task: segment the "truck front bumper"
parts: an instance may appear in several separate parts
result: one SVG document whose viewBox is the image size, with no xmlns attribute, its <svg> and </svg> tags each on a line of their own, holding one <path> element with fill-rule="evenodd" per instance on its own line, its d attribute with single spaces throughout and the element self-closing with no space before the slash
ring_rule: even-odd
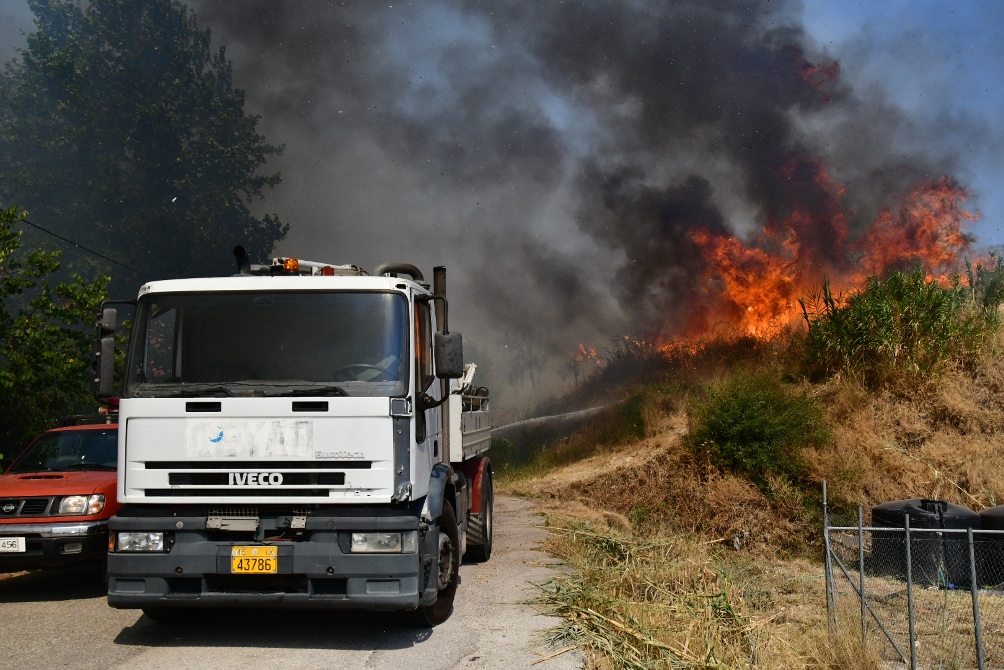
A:
<svg viewBox="0 0 1004 670">
<path fill-rule="evenodd" d="M 427 555 L 425 533 L 419 533 L 419 552 L 394 554 L 352 554 L 345 539 L 353 531 L 419 531 L 418 518 L 407 516 L 309 519 L 300 539 L 288 541 L 230 539 L 223 533 L 206 530 L 206 517 L 112 518 L 111 531 L 132 530 L 163 531 L 168 538 L 168 551 L 155 553 L 108 553 L 109 588 L 108 604 L 118 608 L 211 607 L 251 604 L 271 607 L 391 610 L 411 610 L 435 597 L 435 588 L 426 589 L 427 582 L 435 580 L 434 569 Z M 265 544 L 278 547 L 277 573 L 273 574 L 232 574 L 231 569 L 232 546 L 253 546 Z"/>
<path fill-rule="evenodd" d="M 0 573 L 41 568 L 55 568 L 89 564 L 99 567 L 103 564 L 107 550 L 108 529 L 106 519 L 98 522 L 31 524 L 0 524 L 0 538 L 23 538 L 24 552 L 0 552 Z"/>
</svg>

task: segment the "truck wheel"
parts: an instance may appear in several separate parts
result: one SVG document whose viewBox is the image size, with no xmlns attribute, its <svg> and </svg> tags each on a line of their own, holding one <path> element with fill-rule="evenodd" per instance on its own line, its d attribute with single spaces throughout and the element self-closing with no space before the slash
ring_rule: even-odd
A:
<svg viewBox="0 0 1004 670">
<path fill-rule="evenodd" d="M 437 600 L 431 605 L 419 608 L 414 613 L 415 623 L 423 627 L 437 626 L 447 620 L 451 614 L 459 579 L 459 569 L 461 560 L 459 534 L 456 518 L 450 503 L 444 501 L 439 523 L 439 550 L 437 578 L 438 582 L 438 591 Z"/>
<path fill-rule="evenodd" d="M 470 518 L 470 524 L 468 546 L 465 556 L 471 560 L 478 562 L 483 562 L 489 560 L 492 552 L 493 534 L 493 505 L 494 501 L 493 480 L 491 469 L 486 465 L 482 476 L 481 489 L 481 512 L 476 518 L 473 514 Z"/>
</svg>

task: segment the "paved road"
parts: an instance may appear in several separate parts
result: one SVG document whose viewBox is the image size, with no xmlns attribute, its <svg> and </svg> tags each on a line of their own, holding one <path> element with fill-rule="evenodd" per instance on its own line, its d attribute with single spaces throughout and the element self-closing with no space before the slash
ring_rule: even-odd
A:
<svg viewBox="0 0 1004 670">
<path fill-rule="evenodd" d="M 90 575 L 39 572 L 0 579 L 0 668 L 68 667 L 79 668 L 200 668 L 211 667 L 310 668 L 437 669 L 526 668 L 550 651 L 540 646 L 536 634 L 551 622 L 520 602 L 533 594 L 532 582 L 544 581 L 552 572 L 552 559 L 538 549 L 545 535 L 531 502 L 501 495 L 497 499 L 494 555 L 488 563 L 463 566 L 454 614 L 447 622 L 430 631 L 412 629 L 381 614 L 230 610 L 195 617 L 186 624 L 171 626 L 158 625 L 134 610 L 113 610 L 106 605 L 102 588 Z M 546 670 L 584 668 L 583 656 L 568 652 L 534 666 Z"/>
</svg>

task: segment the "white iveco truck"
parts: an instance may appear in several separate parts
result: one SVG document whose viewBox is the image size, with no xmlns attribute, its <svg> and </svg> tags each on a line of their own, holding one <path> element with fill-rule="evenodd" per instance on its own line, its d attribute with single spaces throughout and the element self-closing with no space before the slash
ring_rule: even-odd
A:
<svg viewBox="0 0 1004 670">
<path fill-rule="evenodd" d="M 300 608 L 358 608 L 411 611 L 421 625 L 437 625 L 451 614 L 461 559 L 488 560 L 492 549 L 492 467 L 483 454 L 490 442 L 488 392 L 470 385 L 475 366 L 463 364 L 461 337 L 448 329 L 445 268 L 436 268 L 431 288 L 417 268 L 407 264 L 383 264 L 371 275 L 359 268 L 280 258 L 267 265 L 251 265 L 243 248 L 235 248 L 239 274 L 229 277 L 170 280 L 147 283 L 138 292 L 121 389 L 113 379 L 115 307 L 105 304 L 98 325 L 95 392 L 104 401 L 120 395 L 118 497 L 125 507 L 109 522 L 108 603 L 115 608 L 139 608 L 156 621 L 176 620 L 184 608 L 241 605 Z"/>
</svg>

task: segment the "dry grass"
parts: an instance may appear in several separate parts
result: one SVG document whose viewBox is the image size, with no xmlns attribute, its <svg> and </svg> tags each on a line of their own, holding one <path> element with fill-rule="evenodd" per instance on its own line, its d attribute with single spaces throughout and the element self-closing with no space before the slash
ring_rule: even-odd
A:
<svg viewBox="0 0 1004 670">
<path fill-rule="evenodd" d="M 834 496 L 869 507 L 880 502 L 917 497 L 939 498 L 978 509 L 1004 503 L 1004 361 L 988 354 L 974 371 L 955 368 L 912 389 L 888 389 L 872 394 L 849 382 L 834 382 L 819 389 L 834 436 L 828 445 L 802 452 L 812 469 L 812 481 L 827 479 Z"/>
<path fill-rule="evenodd" d="M 940 498 L 976 509 L 1004 503 L 1004 361 L 993 352 L 1004 350 L 1004 340 L 999 340 L 972 366 L 946 367 L 935 378 L 871 390 L 845 378 L 801 387 L 819 399 L 832 433 L 829 443 L 801 450 L 808 469 L 800 480 L 771 475 L 760 482 L 719 470 L 684 447 L 687 396 L 697 385 L 650 387 L 638 409 L 644 427 L 639 440 L 609 439 L 609 430 L 596 428 L 560 441 L 552 455 L 537 456 L 531 469 L 505 483 L 508 490 L 541 498 L 555 523 L 550 549 L 567 560 L 574 570 L 544 590 L 539 601 L 565 621 L 551 636 L 557 647 L 582 646 L 594 653 L 596 667 L 723 667 L 864 669 L 883 667 L 873 650 L 860 644 L 855 611 L 848 611 L 839 637 L 829 635 L 826 625 L 820 524 L 820 484 L 827 479 L 837 517 L 856 515 L 856 507 L 913 497 Z M 937 619 L 945 593 L 919 594 L 917 607 Z M 949 656 L 956 641 L 945 629 L 931 632 L 928 648 L 937 636 Z M 784 374 L 785 366 L 772 359 L 752 368 Z"/>
<path fill-rule="evenodd" d="M 519 474 L 504 482 L 510 490 L 582 504 L 629 518 L 634 532 L 649 536 L 664 532 L 700 533 L 707 539 L 721 539 L 734 548 L 769 554 L 815 556 L 819 547 L 820 489 L 825 478 L 836 510 L 854 516 L 857 503 L 866 508 L 891 500 L 920 497 L 945 499 L 977 510 L 1004 503 L 1004 360 L 987 354 L 976 370 L 954 368 L 914 388 L 870 391 L 846 379 L 803 388 L 820 399 L 833 437 L 827 444 L 801 450 L 809 472 L 798 482 L 776 475 L 757 485 L 742 475 L 720 471 L 685 448 L 680 439 L 686 433 L 685 396 L 668 396 L 650 391 L 641 407 L 645 437 L 635 442 L 605 442 L 600 427 L 561 440 L 551 453 L 544 452 Z"/>
<path fill-rule="evenodd" d="M 632 451 L 637 449 L 639 440 L 660 432 L 666 425 L 666 417 L 675 415 L 683 405 L 683 395 L 670 394 L 654 389 L 645 389 L 593 415 L 581 424 L 574 433 L 561 437 L 549 436 L 546 432 L 540 435 L 521 436 L 523 444 L 518 447 L 514 444 L 500 445 L 496 441 L 488 454 L 495 464 L 498 485 L 504 488 L 545 477 L 549 472 L 583 462 L 595 456 L 606 457 L 628 446 Z M 504 446 L 507 453 L 497 453 L 500 446 Z"/>
<path fill-rule="evenodd" d="M 753 561 L 750 557 L 723 551 L 716 543 L 685 535 L 640 539 L 609 530 L 597 531 L 579 519 L 552 516 L 555 526 L 549 549 L 567 560 L 574 570 L 544 586 L 537 602 L 564 621 L 547 636 L 558 649 L 579 646 L 591 651 L 597 668 L 879 668 L 879 660 L 847 631 L 846 639 L 827 636 L 824 610 L 824 582 L 820 568 L 805 561 L 776 564 Z"/>
<path fill-rule="evenodd" d="M 705 462 L 696 462 L 692 452 L 683 446 L 680 439 L 686 427 L 685 413 L 681 410 L 674 414 L 665 415 L 650 424 L 651 435 L 643 440 L 532 480 L 515 483 L 509 487 L 511 491 L 583 505 L 628 519 L 634 532 L 649 538 L 668 531 L 701 535 L 703 539 L 722 542 L 731 548 L 770 554 L 780 548 L 789 554 L 806 554 L 806 544 L 818 545 L 816 522 L 805 510 L 806 504 L 802 491 L 781 477 L 769 477 L 766 492 L 742 477 L 721 472 Z"/>
</svg>

